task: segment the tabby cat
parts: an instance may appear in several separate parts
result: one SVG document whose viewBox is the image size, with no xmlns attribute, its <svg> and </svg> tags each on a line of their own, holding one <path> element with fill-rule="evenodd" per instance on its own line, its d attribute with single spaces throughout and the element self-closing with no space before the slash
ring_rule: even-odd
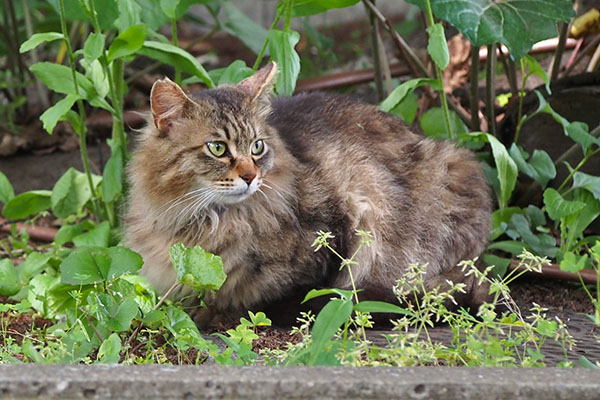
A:
<svg viewBox="0 0 600 400">
<path fill-rule="evenodd" d="M 456 266 L 460 260 L 478 257 L 488 238 L 491 205 L 489 191 L 480 165 L 469 151 L 455 147 L 452 143 L 427 139 L 395 117 L 346 96 L 316 93 L 270 99 L 277 68 L 272 62 L 237 85 L 227 85 L 188 96 L 179 86 L 167 79 L 156 81 L 151 92 L 152 118 L 142 133 L 128 172 L 131 184 L 126 234 L 126 244 L 144 257 L 142 272 L 162 294 L 177 280 L 169 256 L 169 245 L 180 241 L 189 246 L 197 245 L 222 257 L 227 278 L 222 288 L 206 301 L 209 309 L 197 312 L 197 322 L 206 323 L 225 317 L 235 317 L 246 310 L 281 304 L 287 299 L 301 299 L 310 289 L 326 287 L 349 288 L 348 272 L 340 269 L 340 260 L 327 249 L 313 251 L 312 245 L 318 231 L 333 233 L 332 245 L 341 256 L 351 257 L 360 242 L 355 230 L 370 231 L 374 242 L 360 251 L 352 273 L 363 298 L 394 301 L 392 287 L 411 263 L 428 264 L 426 272 L 427 287 L 444 285 L 447 279 L 468 285 L 462 304 L 476 304 L 487 292 Z M 176 295 L 181 298 L 191 293 L 182 287 Z"/>
</svg>

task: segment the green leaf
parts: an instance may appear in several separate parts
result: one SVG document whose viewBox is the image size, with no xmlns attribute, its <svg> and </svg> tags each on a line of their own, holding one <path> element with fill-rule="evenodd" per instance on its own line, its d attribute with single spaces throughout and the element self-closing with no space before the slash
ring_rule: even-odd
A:
<svg viewBox="0 0 600 400">
<path fill-rule="evenodd" d="M 268 32 L 260 25 L 243 13 L 230 2 L 223 2 L 221 5 L 226 16 L 226 20 L 224 24 L 224 29 L 229 33 L 238 38 L 251 50 L 256 54 L 259 54 L 267 37 Z"/>
<path fill-rule="evenodd" d="M 594 176 L 578 171 L 573 174 L 573 188 L 582 188 L 586 190 L 592 194 L 596 200 L 600 200 L 600 176 Z"/>
<path fill-rule="evenodd" d="M 503 43 L 507 46 L 513 59 L 519 59 L 529 52 L 533 44 L 545 39 L 557 36 L 556 24 L 558 21 L 569 22 L 574 15 L 573 6 L 569 0 L 548 0 L 544 1 L 530 0 L 505 0 L 501 1 L 487 0 L 431 0 L 431 7 L 434 15 L 452 24 L 476 46 L 486 45 L 498 42 Z M 411 3 L 418 5 L 422 10 L 426 10 L 425 0 L 407 0 Z"/>
<path fill-rule="evenodd" d="M 136 25 L 141 23 L 141 19 L 140 16 L 144 10 L 142 8 L 138 1 L 128 0 L 117 0 L 117 3 L 119 14 L 118 18 L 114 21 L 114 25 L 118 30 L 119 32 L 123 32 L 132 25 Z M 163 13 L 160 13 L 162 18 L 158 25 L 162 25 L 167 21 Z M 156 27 L 154 26 L 149 29 L 153 29 Z M 157 7 L 152 7 L 155 9 Z"/>
<path fill-rule="evenodd" d="M 179 0 L 160 0 L 160 6 L 164 13 L 171 19 L 177 18 L 176 17 L 176 10 L 179 4 Z"/>
<path fill-rule="evenodd" d="M 104 340 L 98 351 L 98 362 L 105 364 L 117 364 L 120 359 L 120 354 L 122 347 L 122 343 L 120 338 L 117 333 L 112 333 L 108 338 Z"/>
<path fill-rule="evenodd" d="M 566 200 L 561 196 L 559 192 L 552 188 L 549 188 L 544 191 L 543 198 L 548 214 L 555 222 L 567 216 L 578 213 L 580 211 L 585 207 L 585 203 L 578 201 L 572 201 Z"/>
<path fill-rule="evenodd" d="M 50 134 L 52 134 L 54 128 L 59 120 L 71 109 L 73 105 L 79 97 L 75 95 L 69 94 L 55 104 L 51 107 L 46 110 L 40 117 L 43 124 L 43 128 Z"/>
<path fill-rule="evenodd" d="M 110 235 L 110 226 L 108 221 L 104 221 L 89 231 L 73 238 L 73 243 L 78 247 L 88 246 L 107 247 L 109 243 Z"/>
<path fill-rule="evenodd" d="M 38 190 L 36 191 L 31 191 L 22 193 L 8 201 L 3 208 L 2 213 L 7 219 L 22 219 L 46 210 L 50 208 L 51 204 L 51 192 L 47 190 Z"/>
<path fill-rule="evenodd" d="M 411 124 L 415 121 L 417 114 L 419 105 L 418 101 L 418 97 L 413 92 L 407 94 L 402 101 L 397 104 L 393 109 L 388 112 L 400 118 L 407 123 Z"/>
<path fill-rule="evenodd" d="M 494 266 L 492 272 L 496 277 L 501 278 L 505 275 L 509 265 L 512 261 L 511 259 L 497 256 L 492 254 L 484 254 L 482 257 L 485 264 L 489 266 Z"/>
<path fill-rule="evenodd" d="M 123 275 L 136 273 L 141 267 L 143 263 L 142 257 L 137 253 L 123 246 L 117 246 L 106 249 L 110 258 L 110 265 L 108 270 L 104 276 L 104 279 L 108 281 L 112 281 Z"/>
<path fill-rule="evenodd" d="M 272 59 L 278 64 L 279 72 L 275 86 L 277 93 L 285 95 L 292 95 L 294 91 L 300 70 L 300 59 L 295 49 L 295 47 L 300 38 L 299 32 L 291 31 L 284 31 L 273 29 L 268 32 L 269 47 Z"/>
<path fill-rule="evenodd" d="M 325 346 L 333 337 L 337 331 L 348 319 L 352 315 L 353 303 L 349 298 L 345 300 L 337 298 L 330 300 L 318 314 L 313 326 L 311 334 L 312 340 L 310 347 L 310 354 L 311 364 L 315 362 L 317 358 Z"/>
<path fill-rule="evenodd" d="M 56 183 L 52 191 L 51 200 L 53 213 L 60 218 L 65 218 L 72 214 L 76 214 L 91 198 L 91 192 L 86 175 L 70 167 Z"/>
<path fill-rule="evenodd" d="M 586 253 L 582 256 L 578 256 L 570 251 L 565 253 L 563 258 L 560 263 L 560 270 L 573 273 L 577 273 L 585 268 L 588 256 Z"/>
<path fill-rule="evenodd" d="M 585 204 L 584 208 L 576 214 L 566 217 L 565 222 L 568 228 L 567 239 L 564 247 L 569 250 L 573 248 L 576 244 L 576 240 L 581 236 L 586 228 L 595 220 L 600 216 L 600 201 L 594 198 L 592 194 L 586 190 L 582 189 L 578 189 L 574 191 L 574 200 Z"/>
<path fill-rule="evenodd" d="M 134 299 L 127 298 L 120 302 L 115 312 L 110 314 L 108 319 L 105 321 L 106 327 L 112 331 L 119 332 L 125 331 L 129 329 L 133 320 L 138 314 L 138 306 Z"/>
<path fill-rule="evenodd" d="M 444 110 L 440 107 L 432 107 L 420 116 L 420 126 L 422 130 L 426 135 L 435 139 L 448 139 L 449 136 L 446 128 Z M 468 133 L 468 128 L 460 118 L 456 112 L 450 110 L 449 114 L 450 118 L 451 127 L 454 133 L 460 135 Z"/>
<path fill-rule="evenodd" d="M 105 248 L 99 247 L 87 247 L 74 250 L 68 257 L 64 259 L 60 266 L 61 274 L 61 282 L 66 284 L 77 285 L 84 285 L 102 282 L 107 274 L 111 264 L 111 259 Z"/>
<path fill-rule="evenodd" d="M 221 257 L 215 255 L 207 252 L 198 246 L 191 248 L 187 248 L 181 243 L 176 243 L 170 247 L 170 255 L 172 263 L 176 271 L 178 281 L 199 291 L 210 290 L 218 290 L 225 281 L 226 275 L 223 270 L 223 265 Z"/>
<path fill-rule="evenodd" d="M 0 203 L 4 203 L 5 204 L 14 197 L 14 190 L 12 185 L 6 175 L 0 171 Z"/>
<path fill-rule="evenodd" d="M 21 287 L 19 280 L 18 275 L 14 266 L 11 260 L 6 258 L 0 260 L 0 295 L 8 297 L 16 294 L 20 291 Z"/>
<path fill-rule="evenodd" d="M 83 54 L 85 59 L 89 62 L 96 60 L 101 56 L 105 46 L 105 38 L 104 34 L 100 33 L 92 32 L 88 37 L 85 42 L 83 50 Z"/>
<path fill-rule="evenodd" d="M 498 209 L 493 212 L 491 220 L 492 222 L 492 230 L 490 236 L 490 240 L 492 241 L 496 239 L 505 233 L 512 215 L 517 214 L 523 214 L 523 209 L 516 207 L 508 207 L 506 208 Z"/>
<path fill-rule="evenodd" d="M 177 342 L 177 346 L 180 350 L 185 351 L 191 346 L 201 350 L 210 346 L 201 335 L 196 325 L 189 315 L 179 308 L 169 305 L 166 309 L 166 318 L 164 321 L 164 325 L 174 336 Z"/>
<path fill-rule="evenodd" d="M 501 250 L 512 254 L 516 256 L 522 254 L 524 248 L 530 250 L 530 246 L 529 246 L 522 242 L 514 240 L 509 240 L 505 241 L 499 241 L 488 245 L 487 250 Z"/>
<path fill-rule="evenodd" d="M 309 291 L 303 300 L 302 304 L 314 298 L 322 296 L 334 294 L 339 295 L 342 299 L 346 300 L 350 300 L 354 293 L 350 290 L 345 290 L 334 288 L 330 289 L 313 289 Z"/>
<path fill-rule="evenodd" d="M 357 4 L 360 0 L 296 0 L 293 2 L 292 17 L 302 17 L 320 14 L 330 9 L 343 8 L 349 7 Z M 284 7 L 284 1 L 277 7 Z"/>
<path fill-rule="evenodd" d="M 556 176 L 556 169 L 552 160 L 546 151 L 535 149 L 529 163 L 524 159 L 522 148 L 521 150 L 517 144 L 513 143 L 509 151 L 512 158 L 515 162 L 519 170 L 538 182 L 542 188 L 545 188 L 548 182 Z"/>
<path fill-rule="evenodd" d="M 60 39 L 63 39 L 63 34 L 56 32 L 45 32 L 43 33 L 36 33 L 32 35 L 29 39 L 22 43 L 19 49 L 19 53 L 24 53 L 33 49 L 43 43 L 52 41 Z"/>
<path fill-rule="evenodd" d="M 119 146 L 115 146 L 107 163 L 104 168 L 102 183 L 102 200 L 105 202 L 115 201 L 121 194 L 123 189 L 122 187 L 123 177 L 123 157 L 121 149 Z"/>
<path fill-rule="evenodd" d="M 450 59 L 449 52 L 443 26 L 439 23 L 435 23 L 427 28 L 427 32 L 429 36 L 427 50 L 435 64 L 443 71 L 448 66 Z"/>
<path fill-rule="evenodd" d="M 397 305 L 385 302 L 379 301 L 362 301 L 354 305 L 354 310 L 359 312 L 376 313 L 389 313 L 405 315 L 414 316 L 416 315 L 411 311 L 403 308 Z"/>
<path fill-rule="evenodd" d="M 38 62 L 30 67 L 30 70 L 50 89 L 58 93 L 68 94 L 80 96 L 89 101 L 91 105 L 100 107 L 114 114 L 114 109 L 102 98 L 99 97 L 93 84 L 87 77 L 78 72 L 76 74 L 78 86 L 78 90 L 75 89 L 71 69 L 65 66 L 48 62 Z"/>
<path fill-rule="evenodd" d="M 381 102 L 380 107 L 384 112 L 389 112 L 405 99 L 405 98 L 417 88 L 426 84 L 433 85 L 432 87 L 437 90 L 439 84 L 438 80 L 434 79 L 424 78 L 416 78 L 407 81 L 399 85 L 392 91 L 388 97 Z"/>
<path fill-rule="evenodd" d="M 244 79 L 250 76 L 254 73 L 253 69 L 246 66 L 245 62 L 241 60 L 236 60 L 226 68 L 222 69 L 219 74 L 218 80 L 218 85 L 227 84 L 236 84 L 240 82 Z M 212 77 L 215 70 L 214 70 L 213 69 L 210 73 Z"/>
<path fill-rule="evenodd" d="M 143 47 L 146 36 L 146 26 L 142 24 L 131 26 L 121 33 L 114 39 L 109 48 L 107 57 L 109 62 L 111 62 L 115 59 L 125 57 L 135 53 Z"/>
<path fill-rule="evenodd" d="M 27 257 L 25 261 L 20 265 L 18 270 L 21 283 L 28 284 L 31 278 L 40 272 L 47 265 L 51 258 L 51 254 L 47 253 L 31 252 Z"/>
<path fill-rule="evenodd" d="M 524 215 L 516 214 L 511 217 L 510 224 L 519 234 L 528 245 L 538 254 L 553 257 L 555 256 L 557 251 L 555 238 L 547 234 L 534 234 L 531 230 L 529 222 Z"/>
<path fill-rule="evenodd" d="M 529 55 L 526 55 L 523 59 L 527 69 L 528 73 L 535 75 L 541 79 L 545 85 L 547 93 L 551 95 L 550 80 L 547 73 L 535 59 Z"/>
<path fill-rule="evenodd" d="M 139 54 L 158 60 L 168 65 L 175 66 L 179 68 L 183 71 L 199 78 L 210 88 L 214 87 L 214 83 L 204 68 L 197 60 L 197 59 L 187 52 L 170 44 L 152 41 L 146 41 L 142 47 L 138 51 Z"/>
<path fill-rule="evenodd" d="M 93 0 L 96 13 L 101 30 L 105 31 L 112 28 L 115 20 L 119 16 L 119 11 L 116 4 L 116 0 Z M 66 13 L 67 21 L 83 21 L 91 24 L 91 19 L 86 11 L 82 7 L 81 0 L 64 0 L 64 6 Z M 48 0 L 57 14 L 59 14 L 59 0 Z"/>
</svg>

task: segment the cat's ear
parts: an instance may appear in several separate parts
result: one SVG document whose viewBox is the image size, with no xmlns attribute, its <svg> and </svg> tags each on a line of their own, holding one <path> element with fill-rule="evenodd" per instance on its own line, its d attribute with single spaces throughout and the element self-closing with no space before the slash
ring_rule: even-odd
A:
<svg viewBox="0 0 600 400">
<path fill-rule="evenodd" d="M 150 98 L 150 104 L 155 126 L 163 134 L 168 134 L 173 121 L 183 117 L 189 105 L 193 102 L 176 83 L 165 77 L 165 78 L 155 82 L 152 88 Z"/>
<path fill-rule="evenodd" d="M 251 103 L 255 103 L 259 100 L 263 99 L 267 100 L 271 93 L 275 82 L 275 78 L 277 74 L 277 65 L 275 62 L 271 62 L 259 70 L 253 75 L 240 82 L 237 86 L 239 88 L 249 95 Z"/>
</svg>

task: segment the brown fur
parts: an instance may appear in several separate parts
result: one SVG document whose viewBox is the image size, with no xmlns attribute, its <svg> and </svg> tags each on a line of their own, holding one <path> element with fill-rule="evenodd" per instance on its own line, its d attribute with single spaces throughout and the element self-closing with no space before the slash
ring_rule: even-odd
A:
<svg viewBox="0 0 600 400">
<path fill-rule="evenodd" d="M 427 263 L 427 282 L 430 287 L 445 284 L 445 279 L 465 282 L 470 291 L 463 300 L 467 303 L 480 301 L 484 290 L 479 288 L 456 267 L 459 260 L 476 258 L 483 249 L 488 235 L 491 205 L 488 188 L 479 163 L 470 152 L 447 142 L 430 140 L 415 132 L 400 120 L 375 108 L 344 96 L 317 93 L 268 100 L 276 67 L 271 64 L 240 84 L 202 92 L 190 99 L 171 81 L 157 81 L 152 94 L 153 121 L 144 130 L 129 169 L 131 188 L 126 237 L 127 244 L 145 258 L 142 271 L 162 294 L 175 282 L 176 276 L 169 260 L 169 246 L 179 240 L 222 256 L 228 278 L 223 286 L 208 302 L 211 315 L 204 314 L 205 322 L 215 315 L 234 316 L 245 310 L 271 306 L 289 298 L 301 298 L 309 289 L 324 287 L 350 287 L 347 271 L 339 271 L 339 260 L 324 248 L 315 253 L 311 247 L 317 231 L 328 231 L 335 235 L 331 245 L 345 257 L 350 257 L 360 242 L 354 230 L 371 231 L 373 243 L 358 254 L 353 272 L 358 288 L 365 288 L 364 297 L 393 301 L 392 287 L 411 263 Z M 252 181 L 260 189 L 242 201 L 232 202 L 230 198 L 208 200 L 189 194 L 192 190 L 215 187 L 225 190 L 239 184 L 242 175 L 249 171 L 256 176 Z M 212 155 L 205 143 L 216 140 L 226 142 L 231 152 L 220 159 Z M 255 139 L 263 139 L 267 150 L 261 156 L 252 156 L 250 149 Z M 179 296 L 189 293 L 182 289 Z"/>
</svg>

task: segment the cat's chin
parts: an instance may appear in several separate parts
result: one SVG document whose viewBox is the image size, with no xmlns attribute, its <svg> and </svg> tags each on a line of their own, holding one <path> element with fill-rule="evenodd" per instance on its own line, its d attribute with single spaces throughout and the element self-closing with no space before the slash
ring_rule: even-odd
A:
<svg viewBox="0 0 600 400">
<path fill-rule="evenodd" d="M 252 196 L 257 190 L 250 187 L 247 190 L 241 193 L 225 194 L 218 200 L 221 205 L 231 205 L 243 202 Z"/>
</svg>

